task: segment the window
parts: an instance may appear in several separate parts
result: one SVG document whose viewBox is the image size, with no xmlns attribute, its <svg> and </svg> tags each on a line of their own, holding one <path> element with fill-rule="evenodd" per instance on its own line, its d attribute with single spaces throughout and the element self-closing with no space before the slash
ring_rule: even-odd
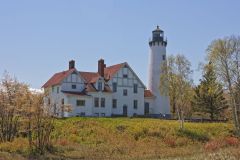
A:
<svg viewBox="0 0 240 160">
<path fill-rule="evenodd" d="M 54 93 L 54 86 L 52 86 L 52 93 Z"/>
<path fill-rule="evenodd" d="M 127 94 L 127 89 L 124 89 L 123 92 L 123 96 L 127 96 L 128 92 Z"/>
<path fill-rule="evenodd" d="M 138 101 L 136 100 L 134 100 L 134 109 L 137 109 L 138 107 Z"/>
<path fill-rule="evenodd" d="M 113 84 L 113 92 L 117 92 L 117 83 L 115 82 L 113 82 L 112 86 Z"/>
<path fill-rule="evenodd" d="M 128 74 L 123 74 L 123 78 L 128 78 Z"/>
<path fill-rule="evenodd" d="M 76 89 L 76 85 L 72 85 L 72 89 Z"/>
<path fill-rule="evenodd" d="M 134 93 L 138 93 L 138 84 L 134 84 Z"/>
<path fill-rule="evenodd" d="M 166 60 L 166 55 L 163 55 L 162 58 L 164 60 Z"/>
<path fill-rule="evenodd" d="M 94 105 L 95 107 L 99 107 L 99 98 L 94 98 Z"/>
<path fill-rule="evenodd" d="M 77 74 L 76 73 L 72 73 L 71 76 L 72 83 L 73 82 L 77 82 Z"/>
<path fill-rule="evenodd" d="M 61 102 L 62 105 L 64 105 L 64 97 Z"/>
<path fill-rule="evenodd" d="M 113 99 L 112 102 L 112 108 L 117 108 L 117 99 Z"/>
<path fill-rule="evenodd" d="M 77 100 L 76 103 L 77 106 L 85 106 L 85 100 Z"/>
<path fill-rule="evenodd" d="M 104 108 L 105 106 L 105 98 L 101 98 L 101 107 Z"/>
<path fill-rule="evenodd" d="M 101 91 L 102 91 L 102 82 L 98 82 L 98 90 Z"/>
<path fill-rule="evenodd" d="M 57 87 L 57 93 L 59 93 L 59 87 Z"/>
<path fill-rule="evenodd" d="M 105 117 L 105 113 L 101 113 L 101 117 Z"/>
</svg>

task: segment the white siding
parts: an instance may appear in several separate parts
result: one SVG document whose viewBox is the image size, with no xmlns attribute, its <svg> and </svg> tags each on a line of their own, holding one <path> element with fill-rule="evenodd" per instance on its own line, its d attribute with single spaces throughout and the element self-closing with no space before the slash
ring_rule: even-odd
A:
<svg viewBox="0 0 240 160">
<path fill-rule="evenodd" d="M 123 106 L 127 106 L 127 116 L 133 116 L 134 114 L 139 115 L 144 115 L 144 105 L 146 101 L 150 101 L 150 108 L 150 112 L 154 113 L 153 108 L 152 110 L 151 105 L 153 104 L 152 100 L 144 99 L 144 93 L 145 87 L 139 79 L 131 69 L 127 66 L 119 70 L 110 81 L 106 82 L 102 79 L 100 79 L 94 84 L 97 89 L 98 87 L 98 82 L 102 82 L 102 87 L 106 83 L 113 89 L 112 83 L 115 82 L 117 83 L 117 92 L 111 93 L 105 93 L 101 91 L 97 92 L 89 92 L 88 96 L 84 96 L 69 94 L 65 94 L 60 91 L 72 91 L 81 92 L 85 87 L 84 80 L 79 76 L 72 74 L 65 78 L 61 85 L 52 87 L 54 88 L 54 93 L 50 92 L 51 102 L 58 104 L 59 109 L 61 105 L 61 101 L 64 97 L 64 102 L 66 106 L 71 106 L 71 112 L 64 111 L 64 117 L 68 117 L 80 115 L 85 112 L 85 116 L 96 116 L 97 113 L 100 116 L 105 115 L 103 116 L 109 117 L 113 115 L 123 115 Z M 85 106 L 77 106 L 77 100 L 85 100 Z M 94 107 L 94 99 L 99 97 L 99 107 Z M 114 109 L 112 103 L 113 99 L 117 99 L 117 107 Z M 105 107 L 101 107 L 101 98 L 105 98 Z M 134 84 L 137 84 L 138 88 L 137 89 L 137 93 L 134 93 Z M 134 100 L 137 100 L 138 103 L 137 108 L 134 108 Z M 123 96 L 123 90 L 127 89 L 127 96 Z M 72 85 L 76 85 L 76 89 L 72 89 Z M 59 88 L 59 93 L 56 93 L 58 86 Z M 58 114 L 61 115 L 61 110 Z M 52 88 L 49 89 L 52 91 Z"/>
</svg>

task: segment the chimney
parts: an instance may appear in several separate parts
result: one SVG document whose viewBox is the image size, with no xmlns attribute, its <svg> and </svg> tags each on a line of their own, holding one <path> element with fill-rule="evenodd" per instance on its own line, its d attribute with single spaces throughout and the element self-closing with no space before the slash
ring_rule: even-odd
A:
<svg viewBox="0 0 240 160">
<path fill-rule="evenodd" d="M 69 70 L 75 68 L 75 62 L 76 61 L 73 60 L 69 61 Z"/>
<path fill-rule="evenodd" d="M 101 58 L 98 62 L 98 72 L 101 77 L 104 77 L 104 68 L 107 66 L 104 64 L 104 60 L 102 59 Z"/>
</svg>

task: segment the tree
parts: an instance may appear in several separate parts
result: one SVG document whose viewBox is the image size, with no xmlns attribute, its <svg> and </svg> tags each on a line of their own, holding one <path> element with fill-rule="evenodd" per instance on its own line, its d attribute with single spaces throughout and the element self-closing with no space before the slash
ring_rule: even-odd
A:
<svg viewBox="0 0 240 160">
<path fill-rule="evenodd" d="M 0 83 L 0 140 L 1 142 L 12 141 L 14 140 L 18 133 L 20 125 L 20 116 L 22 112 L 24 104 L 25 104 L 24 98 L 28 87 L 24 84 L 17 81 L 16 78 L 13 78 L 6 72 L 1 82 Z"/>
<path fill-rule="evenodd" d="M 160 90 L 162 94 L 170 96 L 170 103 L 172 107 L 175 110 L 180 123 L 180 129 L 184 129 L 184 120 L 186 115 L 190 109 L 191 103 L 191 99 L 192 93 L 191 95 L 192 87 L 192 81 L 191 76 L 192 72 L 191 67 L 191 63 L 182 55 L 178 55 L 174 56 L 169 56 L 166 62 L 167 63 L 163 63 L 162 68 L 163 73 L 161 74 L 160 81 Z"/>
<path fill-rule="evenodd" d="M 35 94 L 30 91 L 28 85 L 18 82 L 16 78 L 12 78 L 8 73 L 5 73 L 3 78 L 0 84 L 0 142 L 13 141 L 15 137 L 19 136 L 28 137 L 30 147 L 32 151 L 36 151 L 41 154 L 44 154 L 45 151 L 51 149 L 51 134 L 54 129 L 54 119 L 52 116 L 52 110 L 51 106 L 44 106 L 43 101 L 44 94 Z"/>
<path fill-rule="evenodd" d="M 240 129 L 239 108 L 239 104 L 237 104 L 239 100 L 239 97 L 237 96 L 239 93 L 240 70 L 240 37 L 234 36 L 230 36 L 232 37 L 228 37 L 221 39 L 214 40 L 209 46 L 207 52 L 208 50 L 208 58 L 212 63 L 220 81 L 224 84 L 226 89 L 227 89 L 229 96 L 229 97 L 228 101 L 232 109 L 232 114 L 236 132 L 239 137 L 240 135 Z"/>
<path fill-rule="evenodd" d="M 195 88 L 195 94 L 193 99 L 193 103 L 196 105 L 195 110 L 200 112 L 209 114 L 211 120 L 217 119 L 220 115 L 220 113 L 224 111 L 227 107 L 227 104 L 223 94 L 223 89 L 220 83 L 217 82 L 217 78 L 215 73 L 213 69 L 213 66 L 211 62 L 208 63 L 210 64 L 205 65 L 204 69 L 204 73 L 203 78 L 204 79 L 200 80 L 200 84 Z"/>
<path fill-rule="evenodd" d="M 45 96 L 42 94 L 36 94 L 38 95 L 33 95 L 33 107 L 34 112 L 31 115 L 31 119 L 30 119 L 32 122 L 30 130 L 31 130 L 31 134 L 35 135 L 33 139 L 31 135 L 29 135 L 29 138 L 30 142 L 33 142 L 35 148 L 40 154 L 44 154 L 46 150 L 51 151 L 52 146 L 51 139 L 51 134 L 54 130 L 54 126 L 55 120 L 53 117 L 51 106 L 44 106 L 43 97 Z"/>
</svg>

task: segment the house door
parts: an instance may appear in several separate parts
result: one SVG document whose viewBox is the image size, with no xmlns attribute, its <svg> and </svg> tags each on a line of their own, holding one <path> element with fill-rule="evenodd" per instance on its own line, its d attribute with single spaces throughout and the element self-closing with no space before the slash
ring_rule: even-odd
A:
<svg viewBox="0 0 240 160">
<path fill-rule="evenodd" d="M 144 111 L 145 115 L 148 115 L 149 113 L 149 104 L 150 103 L 146 102 L 145 103 Z"/>
<path fill-rule="evenodd" d="M 128 115 L 128 109 L 126 105 L 124 105 L 123 108 L 123 115 L 126 116 Z"/>
</svg>

